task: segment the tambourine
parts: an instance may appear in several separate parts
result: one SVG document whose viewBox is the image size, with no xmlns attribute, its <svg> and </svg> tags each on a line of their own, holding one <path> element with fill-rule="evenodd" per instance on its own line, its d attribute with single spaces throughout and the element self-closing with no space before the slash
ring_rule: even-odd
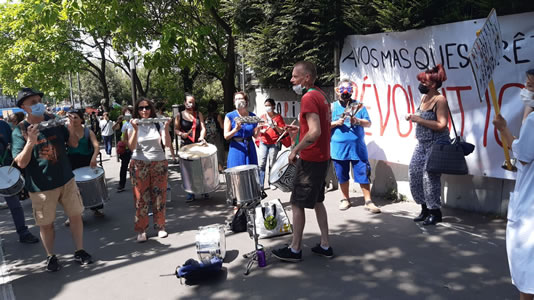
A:
<svg viewBox="0 0 534 300">
<path fill-rule="evenodd" d="M 248 124 L 254 124 L 261 123 L 265 122 L 265 120 L 257 116 L 243 116 L 241 117 L 237 117 L 233 120 L 236 122 L 239 122 L 243 124 L 247 123 Z"/>
</svg>

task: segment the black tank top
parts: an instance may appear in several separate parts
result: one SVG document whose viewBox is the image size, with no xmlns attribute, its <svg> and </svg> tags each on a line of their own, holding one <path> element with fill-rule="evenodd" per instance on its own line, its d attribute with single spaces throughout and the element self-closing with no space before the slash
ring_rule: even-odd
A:
<svg viewBox="0 0 534 300">
<path fill-rule="evenodd" d="M 183 112 L 184 111 L 180 112 L 180 125 L 181 131 L 185 132 L 189 132 L 193 126 L 193 122 L 191 121 L 185 120 L 183 116 Z M 195 141 L 193 142 L 198 142 L 199 137 L 200 135 L 201 127 L 200 120 L 198 116 L 198 112 L 194 112 L 196 115 L 196 124 L 195 137 Z M 193 136 L 192 132 L 189 136 Z"/>
</svg>

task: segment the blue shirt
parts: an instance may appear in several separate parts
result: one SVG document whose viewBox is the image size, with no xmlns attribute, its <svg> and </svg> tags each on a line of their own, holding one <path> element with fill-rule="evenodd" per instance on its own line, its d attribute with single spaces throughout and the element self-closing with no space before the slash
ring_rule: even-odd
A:
<svg viewBox="0 0 534 300">
<path fill-rule="evenodd" d="M 227 168 L 231 168 L 236 166 L 253 164 L 257 164 L 257 160 L 256 147 L 252 138 L 254 131 L 258 124 L 241 123 L 241 128 L 234 136 L 234 137 L 246 139 L 240 142 L 233 139 L 232 138 L 230 142 L 228 155 L 227 160 Z M 234 119 L 239 116 L 238 112 L 235 110 L 225 115 L 231 122 L 231 128 L 235 128 L 236 124 Z M 255 114 L 249 111 L 249 116 L 255 116 Z"/>
<path fill-rule="evenodd" d="M 344 123 L 342 126 L 338 126 L 331 129 L 331 158 L 337 160 L 357 160 L 368 161 L 368 156 L 367 149 L 364 138 L 365 136 L 364 127 L 357 125 L 351 125 L 350 118 L 346 118 Z M 338 100 L 332 104 L 332 122 L 339 120 L 346 108 L 342 106 Z M 354 115 L 359 119 L 370 121 L 368 113 L 365 107 L 363 107 Z"/>
</svg>

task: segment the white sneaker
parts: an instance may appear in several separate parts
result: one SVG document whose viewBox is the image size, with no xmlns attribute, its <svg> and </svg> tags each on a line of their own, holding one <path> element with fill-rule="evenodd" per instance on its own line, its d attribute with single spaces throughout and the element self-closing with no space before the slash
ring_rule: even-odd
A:
<svg viewBox="0 0 534 300">
<path fill-rule="evenodd" d="M 147 241 L 147 237 L 146 232 L 142 232 L 144 233 L 139 233 L 137 236 L 137 242 L 142 243 Z"/>
<path fill-rule="evenodd" d="M 161 238 L 165 238 L 169 235 L 168 234 L 165 230 L 160 230 L 158 233 L 158 237 Z"/>
</svg>

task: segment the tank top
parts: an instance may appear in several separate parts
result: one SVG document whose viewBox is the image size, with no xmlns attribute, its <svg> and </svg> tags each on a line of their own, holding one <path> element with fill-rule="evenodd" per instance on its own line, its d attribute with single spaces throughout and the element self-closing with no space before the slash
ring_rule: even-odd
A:
<svg viewBox="0 0 534 300">
<path fill-rule="evenodd" d="M 441 131 L 436 131 L 422 125 L 418 124 L 416 126 L 415 133 L 416 137 L 419 142 L 433 142 L 442 139 L 449 139 L 449 131 L 447 127 Z M 435 111 L 436 107 L 435 103 L 434 105 L 430 110 L 422 111 L 419 106 L 417 110 L 418 113 L 420 113 L 420 117 L 427 120 L 437 121 L 437 115 Z"/>
<path fill-rule="evenodd" d="M 88 132 L 89 128 L 85 127 L 84 128 L 84 134 L 82 138 L 78 141 L 78 147 L 74 148 L 68 146 L 68 150 L 67 154 L 91 155 L 93 154 L 93 150 Z"/>
<path fill-rule="evenodd" d="M 191 121 L 185 120 L 183 116 L 183 112 L 184 111 L 180 112 L 180 128 L 182 132 L 189 132 L 193 126 L 193 122 Z M 194 116 L 196 119 L 196 124 L 195 137 L 196 141 L 193 142 L 197 142 L 200 135 L 201 127 L 200 120 L 198 116 L 198 112 L 194 111 Z M 189 136 L 193 136 L 192 132 Z"/>
</svg>

